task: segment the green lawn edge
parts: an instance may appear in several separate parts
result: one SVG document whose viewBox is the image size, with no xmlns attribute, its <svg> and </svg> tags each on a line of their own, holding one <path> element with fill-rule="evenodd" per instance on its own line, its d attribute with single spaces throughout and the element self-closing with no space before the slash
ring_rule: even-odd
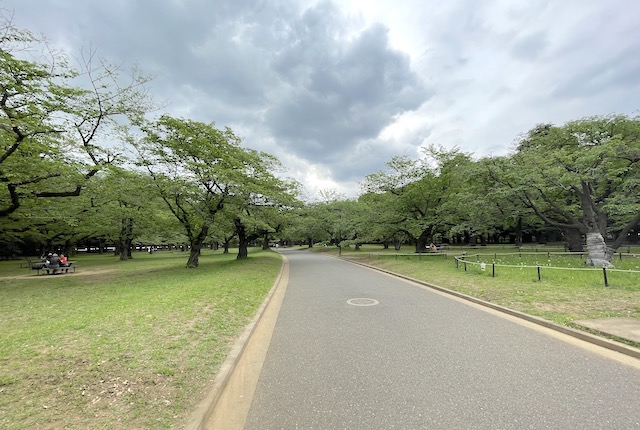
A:
<svg viewBox="0 0 640 430">
<path fill-rule="evenodd" d="M 37 275 L 16 261 L 0 262 L 0 427 L 7 430 L 36 428 L 95 429 L 153 429 L 182 428 L 192 411 L 205 395 L 237 337 L 252 319 L 273 285 L 281 269 L 281 256 L 274 252 L 251 249 L 248 260 L 236 260 L 236 254 L 204 251 L 198 269 L 186 269 L 187 252 L 135 253 L 132 260 L 121 262 L 112 256 L 85 255 L 74 257 L 79 267 L 77 274 Z"/>
</svg>

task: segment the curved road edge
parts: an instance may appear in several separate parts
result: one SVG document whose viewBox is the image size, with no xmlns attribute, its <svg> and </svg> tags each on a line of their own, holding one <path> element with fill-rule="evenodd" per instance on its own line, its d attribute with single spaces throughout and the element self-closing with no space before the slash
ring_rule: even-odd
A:
<svg viewBox="0 0 640 430">
<path fill-rule="evenodd" d="M 280 273 L 267 297 L 252 320 L 238 339 L 218 373 L 209 392 L 190 416 L 186 430 L 201 430 L 223 428 L 230 430 L 234 429 L 243 430 L 256 386 L 287 287 L 289 276 L 288 259 L 281 254 L 283 259 Z M 352 260 L 330 256 L 334 258 L 409 281 L 422 288 L 426 288 L 482 308 L 494 311 L 498 315 L 551 330 L 563 335 L 601 347 L 633 359 L 640 359 L 640 349 L 615 341 L 554 323 L 548 320 L 511 309 L 405 275 Z M 627 364 L 638 366 L 637 362 Z"/>
<path fill-rule="evenodd" d="M 518 311 L 473 297 L 465 294 L 417 279 L 373 266 L 364 263 L 346 259 L 341 260 L 404 279 L 420 285 L 479 305 L 535 324 L 564 334 L 637 359 L 640 359 L 640 350 L 629 345 L 572 328 L 560 325 L 545 319 Z"/>
<path fill-rule="evenodd" d="M 206 396 L 191 414 L 185 428 L 187 430 L 196 430 L 216 428 L 216 423 L 224 422 L 227 429 L 235 428 L 242 429 L 249 409 L 257 380 L 264 360 L 286 288 L 288 283 L 289 271 L 288 259 L 281 253 L 282 261 L 280 272 L 267 296 L 257 311 L 255 316 L 238 338 L 216 376 Z M 227 388 L 231 386 L 243 386 L 243 392 L 234 397 Z M 251 362 L 245 364 L 247 357 L 252 357 Z M 239 368 L 244 368 L 244 372 L 238 372 Z M 231 381 L 239 378 L 241 382 Z M 256 379 L 253 383 L 251 388 L 251 379 Z M 252 352 L 247 350 L 253 348 Z"/>
</svg>

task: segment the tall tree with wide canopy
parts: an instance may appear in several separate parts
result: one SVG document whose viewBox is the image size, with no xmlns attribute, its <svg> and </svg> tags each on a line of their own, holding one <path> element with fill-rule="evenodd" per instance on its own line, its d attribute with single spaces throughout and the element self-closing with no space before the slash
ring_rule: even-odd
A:
<svg viewBox="0 0 640 430">
<path fill-rule="evenodd" d="M 293 180 L 282 180 L 273 174 L 282 169 L 279 160 L 269 154 L 248 149 L 244 149 L 245 164 L 252 166 L 246 173 L 242 186 L 237 187 L 226 209 L 234 212 L 233 221 L 239 244 L 237 259 L 248 258 L 248 249 L 249 243 L 262 237 L 263 249 L 267 249 L 271 235 L 281 231 L 287 221 L 285 214 L 290 210 L 300 205 L 296 197 L 299 193 L 299 184 Z"/>
<path fill-rule="evenodd" d="M 136 143 L 140 155 L 139 163 L 147 168 L 160 195 L 170 210 L 183 227 L 190 244 L 190 255 L 187 262 L 189 268 L 198 266 L 200 253 L 218 214 L 229 204 L 241 202 L 247 205 L 266 197 L 266 183 L 275 179 L 269 172 L 275 160 L 272 156 L 241 147 L 241 140 L 230 128 L 218 129 L 213 125 L 164 115 L 156 121 L 141 126 L 145 136 Z"/>
<path fill-rule="evenodd" d="M 640 223 L 640 119 L 618 115 L 606 117 L 595 117 L 569 122 L 563 126 L 541 125 L 528 132 L 519 142 L 515 152 L 508 161 L 501 164 L 496 176 L 502 178 L 502 182 L 512 188 L 522 203 L 548 224 L 563 229 L 567 235 L 575 240 L 585 237 L 589 254 L 587 263 L 591 265 L 604 266 L 610 265 L 612 254 L 625 242 L 628 233 Z M 615 238 L 608 248 L 604 241 L 608 234 Z"/>
</svg>

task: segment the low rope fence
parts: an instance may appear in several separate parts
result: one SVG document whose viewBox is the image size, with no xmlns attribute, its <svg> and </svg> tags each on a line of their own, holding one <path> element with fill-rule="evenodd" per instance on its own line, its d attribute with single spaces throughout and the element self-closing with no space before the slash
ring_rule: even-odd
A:
<svg viewBox="0 0 640 430">
<path fill-rule="evenodd" d="M 392 253 L 394 254 L 388 253 L 369 253 L 369 258 L 372 259 L 377 258 L 381 258 L 394 257 L 397 261 L 398 257 L 407 257 L 411 258 L 412 257 L 420 260 L 423 258 L 444 257 L 445 259 L 448 258 L 447 253 L 440 251 L 436 252 L 414 253 Z"/>
<path fill-rule="evenodd" d="M 598 268 L 594 267 L 590 268 L 562 267 L 538 264 L 534 265 L 518 264 L 500 264 L 494 263 L 498 256 L 509 256 L 518 255 L 522 253 L 510 253 L 500 254 L 494 253 L 494 261 L 490 263 L 481 262 L 479 258 L 490 256 L 490 254 L 481 254 L 454 256 L 456 268 L 464 267 L 465 273 L 467 270 L 467 266 L 477 266 L 482 272 L 486 271 L 490 264 L 491 267 L 492 277 L 496 277 L 496 267 L 526 269 L 524 268 L 536 269 L 539 282 L 542 278 L 542 269 L 548 270 L 554 270 L 602 272 L 605 287 L 609 287 L 608 273 L 615 272 L 640 274 L 640 270 L 628 270 L 602 267 Z M 574 253 L 563 252 L 559 253 L 549 253 L 548 258 L 552 255 L 566 255 L 583 257 L 587 253 Z M 640 257 L 640 254 L 625 254 L 626 256 L 634 258 Z M 476 261 L 470 261 L 469 258 L 475 258 Z M 620 260 L 622 260 L 622 253 L 620 253 Z"/>
<path fill-rule="evenodd" d="M 591 272 L 600 272 L 605 286 L 610 287 L 609 274 L 617 272 L 631 274 L 640 274 L 640 270 L 631 270 L 601 267 L 560 267 L 547 264 L 527 264 L 523 263 L 515 264 L 506 264 L 495 261 L 500 257 L 512 258 L 517 257 L 532 257 L 539 258 L 546 255 L 549 260 L 553 257 L 563 257 L 584 259 L 588 254 L 587 252 L 576 252 L 554 251 L 547 249 L 543 251 L 526 251 L 522 250 L 506 253 L 484 253 L 456 255 L 449 254 L 445 251 L 418 253 L 369 253 L 369 259 L 389 258 L 398 259 L 403 258 L 428 261 L 437 258 L 454 258 L 456 268 L 464 268 L 465 273 L 471 266 L 482 272 L 491 271 L 491 276 L 495 277 L 497 268 L 531 269 L 536 271 L 538 281 L 542 281 L 542 272 L 548 270 Z M 636 259 L 640 258 L 640 254 L 636 254 L 619 252 L 613 255 L 615 260 Z M 482 261 L 480 260 L 494 258 L 491 262 Z"/>
</svg>

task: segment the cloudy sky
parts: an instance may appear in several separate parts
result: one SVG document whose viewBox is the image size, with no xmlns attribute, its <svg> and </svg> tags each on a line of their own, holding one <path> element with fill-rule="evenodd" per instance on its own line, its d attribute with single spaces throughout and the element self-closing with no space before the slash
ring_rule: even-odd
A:
<svg viewBox="0 0 640 430">
<path fill-rule="evenodd" d="M 332 189 L 353 197 L 364 175 L 380 170 L 393 154 L 419 158 L 421 147 L 432 144 L 458 148 L 477 157 L 506 154 L 517 136 L 543 121 L 558 124 L 587 116 L 613 113 L 640 114 L 640 2 L 633 0 L 134 0 L 0 0 L 0 7 L 13 12 L 15 25 L 45 35 L 51 44 L 74 55 L 91 46 L 113 63 L 137 64 L 145 72 L 155 77 L 150 86 L 157 100 L 167 100 L 166 113 L 231 128 L 244 138 L 244 145 L 276 155 L 292 175 L 306 186 L 308 198 L 315 198 L 318 189 Z"/>
</svg>

